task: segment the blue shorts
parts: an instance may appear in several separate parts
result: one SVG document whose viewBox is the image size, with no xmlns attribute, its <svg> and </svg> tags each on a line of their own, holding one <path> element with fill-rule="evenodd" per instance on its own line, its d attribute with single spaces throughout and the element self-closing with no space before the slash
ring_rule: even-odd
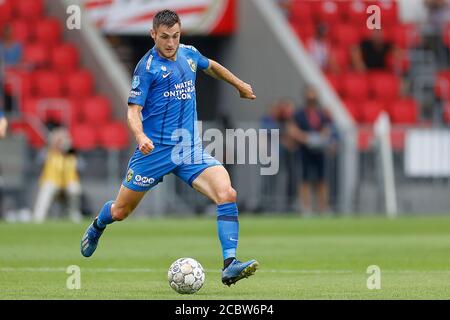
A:
<svg viewBox="0 0 450 320">
<path fill-rule="evenodd" d="M 171 145 L 155 145 L 155 149 L 150 154 L 144 155 L 137 149 L 131 158 L 128 165 L 127 173 L 122 183 L 126 187 L 134 191 L 143 192 L 147 191 L 155 187 L 158 183 L 163 181 L 163 177 L 168 174 L 173 173 L 186 183 L 192 187 L 193 182 L 206 168 L 222 164 L 206 152 L 201 145 L 192 147 L 182 148 Z"/>
</svg>

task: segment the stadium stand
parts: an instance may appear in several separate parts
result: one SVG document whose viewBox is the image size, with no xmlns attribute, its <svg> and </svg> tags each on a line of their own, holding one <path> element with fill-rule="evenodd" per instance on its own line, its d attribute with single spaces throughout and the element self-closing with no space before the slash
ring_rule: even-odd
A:
<svg viewBox="0 0 450 320">
<path fill-rule="evenodd" d="M 79 48 L 64 39 L 63 34 L 63 25 L 58 19 L 47 15 L 44 0 L 4 0 L 0 5 L 0 27 L 11 26 L 13 39 L 22 44 L 24 49 L 22 61 L 18 66 L 5 69 L 3 75 L 6 92 L 14 97 L 18 107 L 19 113 L 12 118 L 11 127 L 13 133 L 24 133 L 30 146 L 35 149 L 39 149 L 45 145 L 46 137 L 45 125 L 50 122 L 61 122 L 69 128 L 76 148 L 85 151 L 93 150 L 97 148 L 106 149 L 125 149 L 128 144 L 128 134 L 125 124 L 116 120 L 112 123 L 108 132 L 113 141 L 109 142 L 105 136 L 101 140 L 99 131 L 113 121 L 110 103 L 107 97 L 99 95 L 96 91 L 95 76 L 92 72 L 83 67 L 80 56 Z"/>
<path fill-rule="evenodd" d="M 328 0 L 322 1 L 292 0 L 290 4 L 290 11 L 288 15 L 288 20 L 292 28 L 302 41 L 306 43 L 313 37 L 315 28 L 319 25 L 327 27 L 329 31 L 327 39 L 331 57 L 339 64 L 340 73 L 336 74 L 333 70 L 323 70 L 328 81 L 342 99 L 347 109 L 359 127 L 359 148 L 361 152 L 367 149 L 373 136 L 370 132 L 371 126 L 383 110 L 389 113 L 395 134 L 391 135 L 395 151 L 403 147 L 402 139 L 405 127 L 410 126 L 426 126 L 431 125 L 430 120 L 422 116 L 422 104 L 413 93 L 414 88 L 406 86 L 413 76 L 409 71 L 411 67 L 410 50 L 419 48 L 421 44 L 421 34 L 417 25 L 409 23 L 402 23 L 399 18 L 397 1 L 386 0 L 382 1 L 368 1 L 356 0 L 342 1 Z M 396 47 L 401 54 L 395 58 L 392 53 L 386 57 L 387 68 L 382 70 L 356 70 L 352 62 L 352 47 L 357 46 L 361 41 L 370 37 L 372 31 L 366 27 L 367 14 L 366 9 L 370 4 L 378 5 L 381 11 L 384 35 L 385 39 Z M 448 106 L 450 87 L 450 70 L 441 70 L 436 74 L 435 91 L 437 98 L 444 100 L 444 106 Z M 450 45 L 450 23 L 445 29 L 443 42 Z M 448 124 L 448 110 L 444 107 L 443 116 L 439 121 Z"/>
</svg>

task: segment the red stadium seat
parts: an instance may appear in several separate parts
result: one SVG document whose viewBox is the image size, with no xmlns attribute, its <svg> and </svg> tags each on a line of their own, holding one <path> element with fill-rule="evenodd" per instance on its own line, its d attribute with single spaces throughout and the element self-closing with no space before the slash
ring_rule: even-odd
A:
<svg viewBox="0 0 450 320">
<path fill-rule="evenodd" d="M 35 20 L 39 18 L 43 15 L 44 9 L 44 5 L 43 0 L 19 0 L 21 1 L 17 1 L 15 5 L 18 16 L 24 19 L 31 20 Z"/>
<path fill-rule="evenodd" d="M 336 62 L 339 66 L 342 71 L 345 71 L 349 69 L 351 64 L 350 53 L 350 49 L 347 47 L 332 47 L 330 51 L 330 55 Z"/>
<path fill-rule="evenodd" d="M 371 149 L 374 136 L 374 135 L 373 131 L 369 128 L 359 128 L 358 135 L 358 149 L 363 152 L 365 151 L 369 151 Z"/>
<path fill-rule="evenodd" d="M 38 100 L 40 99 L 33 97 L 26 97 L 23 102 L 20 106 L 20 111 L 24 114 L 37 116 L 37 110 Z"/>
<path fill-rule="evenodd" d="M 442 97 L 448 99 L 450 98 L 450 70 L 446 71 L 442 71 L 438 73 L 435 84 L 435 92 L 438 97 Z"/>
<path fill-rule="evenodd" d="M 310 24 L 312 22 L 313 12 L 312 8 L 311 3 L 310 1 L 306 1 L 300 0 L 302 1 L 293 1 L 291 7 L 290 13 L 289 20 L 292 24 L 306 23 L 306 22 Z"/>
<path fill-rule="evenodd" d="M 400 82 L 398 78 L 394 74 L 388 73 L 377 72 L 369 75 L 370 79 L 370 87 L 373 95 L 375 99 L 385 102 L 396 101 L 399 95 L 400 86 Z"/>
<path fill-rule="evenodd" d="M 77 114 L 72 100 L 63 98 L 56 99 L 38 99 L 38 107 L 37 114 L 40 119 L 45 122 L 54 122 L 64 124 L 68 127 L 70 127 L 77 122 Z"/>
<path fill-rule="evenodd" d="M 122 122 L 115 121 L 107 124 L 99 128 L 99 139 L 100 145 L 104 148 L 108 150 L 119 150 L 123 149 L 127 147 L 129 142 L 128 131 L 127 126 Z"/>
<path fill-rule="evenodd" d="M 330 26 L 333 24 L 339 23 L 340 19 L 341 19 L 341 15 L 337 1 L 326 0 L 322 1 L 312 2 L 314 11 L 314 15 L 319 22 L 328 24 Z"/>
<path fill-rule="evenodd" d="M 110 103 L 107 97 L 103 96 L 94 96 L 92 97 L 86 98 L 82 104 L 82 116 L 85 122 L 94 126 L 100 126 L 108 122 L 111 118 L 111 108 Z"/>
<path fill-rule="evenodd" d="M 5 0 L 0 2 L 0 27 L 12 20 L 13 16 L 13 11 L 14 9 L 13 4 L 13 0 Z"/>
<path fill-rule="evenodd" d="M 60 123 L 64 123 L 68 126 L 70 126 L 76 122 L 77 118 L 77 114 L 74 102 L 72 100 L 60 98 L 56 99 L 50 99 L 34 97 L 27 97 L 21 105 L 21 112 L 26 115 L 31 115 L 36 117 L 44 122 L 52 121 Z"/>
<path fill-rule="evenodd" d="M 398 18 L 398 8 L 396 0 L 380 0 L 376 2 L 378 3 L 377 4 L 381 9 L 381 21 L 382 25 L 386 25 L 390 26 L 393 25 L 398 24 L 399 19 Z"/>
<path fill-rule="evenodd" d="M 450 101 L 446 101 L 444 104 L 443 115 L 443 119 L 446 124 L 450 124 Z"/>
<path fill-rule="evenodd" d="M 17 96 L 21 99 L 30 96 L 32 91 L 32 75 L 29 73 L 21 70 L 13 69 L 6 69 L 6 82 L 5 91 L 11 95 Z"/>
<path fill-rule="evenodd" d="M 97 132 L 95 127 L 85 124 L 78 123 L 72 127 L 70 131 L 72 139 L 73 147 L 78 150 L 83 151 L 89 151 L 95 149 L 98 145 L 98 141 Z"/>
<path fill-rule="evenodd" d="M 46 70 L 38 71 L 33 73 L 33 82 L 35 90 L 35 94 L 40 97 L 62 97 L 62 80 L 60 76 L 56 73 L 52 71 Z"/>
<path fill-rule="evenodd" d="M 345 107 L 352 117 L 354 121 L 359 122 L 357 123 L 361 122 L 361 117 L 359 103 L 349 100 L 345 100 L 344 103 Z"/>
<path fill-rule="evenodd" d="M 397 128 L 395 127 L 393 128 L 392 128 L 390 136 L 391 137 L 391 141 L 392 149 L 395 151 L 401 151 L 404 149 L 405 141 L 405 130 L 401 128 Z"/>
<path fill-rule="evenodd" d="M 52 50 L 52 64 L 55 70 L 62 72 L 68 72 L 73 71 L 77 68 L 79 60 L 79 54 L 77 49 L 74 45 L 67 43 L 59 45 Z"/>
<path fill-rule="evenodd" d="M 94 88 L 94 80 L 92 75 L 89 70 L 79 70 L 75 72 L 68 74 L 65 81 L 68 96 L 73 97 L 81 98 L 85 98 L 92 95 Z"/>
<path fill-rule="evenodd" d="M 12 37 L 17 41 L 24 43 L 25 43 L 32 39 L 33 31 L 32 33 L 31 25 L 25 20 L 16 20 L 11 23 L 12 35 Z"/>
<path fill-rule="evenodd" d="M 354 101 L 365 101 L 368 99 L 368 95 L 369 89 L 367 76 L 364 74 L 350 73 L 343 76 L 342 79 L 343 96 L 347 99 L 350 99 Z"/>
<path fill-rule="evenodd" d="M 400 54 L 398 58 L 394 56 L 393 52 L 391 52 L 387 55 L 386 60 L 387 67 L 393 72 L 397 74 L 402 74 L 406 72 L 410 69 L 410 64 L 409 55 L 404 51 L 399 53 Z"/>
<path fill-rule="evenodd" d="M 342 95 L 342 87 L 341 76 L 329 73 L 325 74 L 325 75 L 328 81 L 338 94 L 338 95 Z"/>
<path fill-rule="evenodd" d="M 60 22 L 55 18 L 47 18 L 44 20 L 42 20 L 36 23 L 35 28 L 35 34 L 37 41 L 38 41 L 47 45 L 53 45 L 59 42 L 61 37 L 62 29 Z"/>
<path fill-rule="evenodd" d="M 364 123 L 372 124 L 373 123 L 377 120 L 380 113 L 384 110 L 384 106 L 381 102 L 377 101 L 365 101 L 361 106 L 361 121 Z"/>
<path fill-rule="evenodd" d="M 416 25 L 412 24 L 402 24 L 390 29 L 390 31 L 386 34 L 386 38 L 390 40 L 397 46 L 401 48 L 409 48 L 414 47 L 419 45 L 420 41 L 420 34 L 418 30 Z"/>
<path fill-rule="evenodd" d="M 306 41 L 314 36 L 315 32 L 315 28 L 313 24 L 311 23 L 295 23 L 291 25 L 294 31 L 301 40 Z"/>
<path fill-rule="evenodd" d="M 24 62 L 33 65 L 34 68 L 38 68 L 47 66 L 49 62 L 49 48 L 43 44 L 39 43 L 36 43 L 32 42 L 34 43 L 29 43 L 25 45 L 24 52 L 24 56 L 23 58 Z"/>
<path fill-rule="evenodd" d="M 39 131 L 39 128 L 34 126 L 29 122 L 25 120 L 11 120 L 11 132 L 17 134 L 21 133 L 25 135 L 29 144 L 33 147 L 37 149 L 44 147 L 46 143 L 44 133 Z"/>
<path fill-rule="evenodd" d="M 399 100 L 392 105 L 390 109 L 390 113 L 392 122 L 398 124 L 413 124 L 417 123 L 417 105 L 415 99 L 405 98 Z"/>
<path fill-rule="evenodd" d="M 342 1 L 340 4 L 340 8 L 344 14 L 347 21 L 360 29 L 365 28 L 368 15 L 366 11 L 369 5 L 377 3 L 375 1 L 355 0 L 350 1 Z"/>
<path fill-rule="evenodd" d="M 331 40 L 333 44 L 345 47 L 350 47 L 355 45 L 359 43 L 361 39 L 361 33 L 359 28 L 355 28 L 355 26 L 351 24 L 339 24 L 332 27 L 330 31 Z"/>
</svg>

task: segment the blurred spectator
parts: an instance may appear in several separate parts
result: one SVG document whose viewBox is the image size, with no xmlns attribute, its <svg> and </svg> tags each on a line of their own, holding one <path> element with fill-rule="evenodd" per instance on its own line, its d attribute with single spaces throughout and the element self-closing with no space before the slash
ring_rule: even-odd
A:
<svg viewBox="0 0 450 320">
<path fill-rule="evenodd" d="M 22 56 L 22 44 L 14 40 L 12 36 L 12 31 L 10 26 L 6 25 L 3 29 L 0 40 L 0 55 L 3 66 L 7 68 L 9 67 L 13 67 L 17 65 L 21 62 Z"/>
<path fill-rule="evenodd" d="M 313 211 L 312 194 L 312 190 L 317 198 L 317 210 L 322 213 L 329 212 L 329 193 L 325 175 L 325 166 L 327 149 L 329 148 L 332 135 L 332 126 L 331 121 L 328 115 L 319 105 L 317 93 L 313 87 L 307 86 L 305 93 L 305 105 L 295 113 L 294 119 L 289 126 L 289 134 L 300 144 L 301 174 L 301 179 L 298 192 L 302 211 L 305 215 L 309 215 Z"/>
<path fill-rule="evenodd" d="M 6 25 L 3 29 L 3 31 L 0 37 L 0 100 L 1 98 L 0 104 L 4 104 L 4 110 L 10 112 L 13 108 L 13 97 L 10 95 L 9 90 L 6 90 L 5 75 L 5 69 L 18 66 L 18 65 L 22 60 L 22 44 L 16 41 L 12 37 L 12 31 L 10 26 Z"/>
<path fill-rule="evenodd" d="M 449 66 L 450 54 L 449 49 L 444 42 L 444 34 L 447 24 L 450 23 L 450 0 L 424 0 L 425 6 L 427 9 L 427 20 L 423 27 L 423 44 L 425 48 L 434 52 L 439 68 L 445 68 Z"/>
<path fill-rule="evenodd" d="M 285 97 L 273 103 L 269 110 L 268 115 L 264 116 L 261 121 L 261 128 L 270 130 L 273 129 L 280 129 L 280 139 L 281 145 L 284 149 L 292 151 L 296 149 L 297 143 L 293 140 L 291 136 L 287 134 L 286 124 L 292 119 L 294 115 L 295 105 L 294 101 L 290 98 Z"/>
<path fill-rule="evenodd" d="M 33 214 L 35 222 L 40 223 L 44 221 L 50 208 L 57 196 L 63 193 L 65 197 L 68 208 L 70 218 L 75 222 L 81 221 L 81 205 L 80 201 L 81 195 L 81 187 L 77 167 L 77 158 L 73 149 L 71 149 L 70 137 L 68 131 L 63 128 L 57 128 L 51 132 L 49 140 L 49 145 L 40 179 L 40 186 L 37 197 Z"/>
<path fill-rule="evenodd" d="M 381 70 L 389 68 L 387 58 L 391 53 L 397 61 L 400 57 L 400 51 L 394 46 L 394 44 L 384 39 L 383 31 L 380 29 L 371 30 L 371 34 L 370 38 L 362 40 L 359 44 L 352 49 L 352 62 L 355 69 L 360 72 L 365 72 L 371 70 Z"/>
<path fill-rule="evenodd" d="M 320 24 L 316 26 L 315 35 L 307 41 L 306 47 L 310 55 L 314 61 L 321 69 L 325 71 L 329 71 L 333 73 L 339 73 L 339 68 L 338 64 L 336 60 L 330 53 L 330 49 L 329 44 L 326 37 L 327 35 L 327 28 L 325 24 Z"/>
<path fill-rule="evenodd" d="M 442 31 L 445 26 L 450 20 L 450 0 L 424 0 L 425 5 L 427 9 L 427 23 L 430 27 L 434 28 L 436 32 L 442 33 Z"/>
<path fill-rule="evenodd" d="M 295 108 L 295 102 L 290 98 L 286 97 L 274 102 L 269 109 L 268 114 L 261 119 L 261 128 L 269 130 L 279 130 L 280 144 L 279 156 L 280 165 L 284 168 L 287 173 L 287 194 L 289 199 L 295 200 L 296 189 L 295 168 L 296 156 L 295 152 L 298 147 L 296 140 L 287 133 L 287 124 L 293 119 Z M 268 196 L 264 198 L 267 202 L 264 206 L 265 208 L 276 209 L 282 206 L 286 206 L 285 210 L 289 210 L 292 204 L 291 203 L 277 204 L 269 197 L 275 193 L 273 189 L 277 188 L 276 176 L 268 176 L 264 178 L 263 189 L 263 194 Z M 259 146 L 267 149 L 269 141 L 261 141 L 265 145 Z M 270 140 L 270 135 L 267 136 Z"/>
</svg>

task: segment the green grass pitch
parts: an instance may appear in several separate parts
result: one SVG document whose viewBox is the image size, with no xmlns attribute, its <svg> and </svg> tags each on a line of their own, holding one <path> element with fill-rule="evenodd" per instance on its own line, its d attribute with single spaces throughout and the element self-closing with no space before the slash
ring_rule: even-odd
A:
<svg viewBox="0 0 450 320">
<path fill-rule="evenodd" d="M 262 299 L 450 299 L 450 217 L 404 217 L 392 220 L 383 217 L 325 218 L 302 219 L 296 216 L 257 216 L 241 215 L 238 255 L 242 260 L 254 258 L 260 261 L 260 268 L 253 277 L 239 281 L 235 286 L 227 287 L 220 282 L 221 252 L 216 233 L 216 223 L 214 217 L 196 218 L 176 218 L 132 219 L 112 225 L 104 234 L 94 255 L 88 259 L 80 256 L 79 242 L 88 222 L 78 225 L 60 221 L 48 222 L 42 225 L 0 223 L 0 299 Z M 166 276 L 169 265 L 179 257 L 192 257 L 198 260 L 206 270 L 206 281 L 202 289 L 195 295 L 179 295 L 169 287 Z M 69 265 L 78 265 L 81 269 L 81 290 L 69 290 L 66 286 Z M 381 290 L 367 289 L 367 268 L 372 264 L 381 268 Z"/>
</svg>

